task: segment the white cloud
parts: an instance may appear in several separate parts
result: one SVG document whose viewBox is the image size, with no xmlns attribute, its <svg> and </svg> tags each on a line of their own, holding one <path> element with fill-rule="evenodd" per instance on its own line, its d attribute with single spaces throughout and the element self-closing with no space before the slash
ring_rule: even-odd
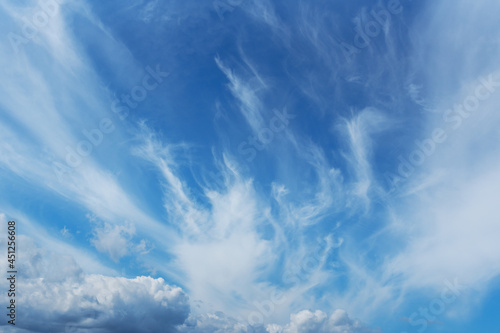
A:
<svg viewBox="0 0 500 333">
<path fill-rule="evenodd" d="M 135 233 L 135 227 L 132 225 L 112 225 L 105 223 L 103 227 L 98 227 L 94 229 L 94 235 L 91 242 L 98 251 L 108 254 L 114 262 L 118 262 L 119 259 L 129 254 L 129 250 L 132 237 Z"/>
<path fill-rule="evenodd" d="M 407 221 L 412 231 L 397 233 L 408 238 L 408 246 L 388 264 L 388 270 L 396 275 L 402 273 L 406 275 L 408 286 L 417 287 L 433 286 L 439 288 L 445 279 L 458 278 L 462 282 L 482 290 L 490 279 L 500 273 L 499 259 L 500 247 L 492 235 L 498 232 L 498 214 L 495 190 L 500 185 L 500 163 L 498 146 L 500 118 L 498 111 L 500 100 L 498 65 L 493 59 L 500 57 L 500 49 L 498 45 L 485 52 L 483 43 L 472 43 L 483 38 L 483 31 L 488 30 L 493 32 L 487 39 L 498 40 L 498 23 L 491 11 L 500 8 L 497 1 L 484 1 L 480 4 L 459 0 L 453 8 L 437 3 L 430 5 L 415 27 L 421 34 L 423 44 L 415 43 L 415 65 L 422 68 L 427 90 L 435 92 L 433 108 L 438 112 L 427 115 L 427 124 L 422 139 L 427 138 L 434 128 L 443 128 L 448 138 L 444 143 L 437 145 L 424 164 L 415 171 L 402 191 L 405 196 L 402 206 L 396 208 L 398 217 Z M 475 111 L 465 113 L 458 127 L 445 120 L 445 111 L 463 103 L 469 98 L 474 98 L 482 77 L 487 79 L 490 73 L 495 83 L 488 88 L 495 90 L 479 102 Z M 461 36 L 458 44 L 456 36 Z M 443 20 L 445 14 L 449 19 Z"/>
<path fill-rule="evenodd" d="M 345 311 L 337 308 L 329 317 L 326 313 L 318 310 L 313 312 L 306 310 L 290 315 L 290 323 L 284 326 L 273 324 L 267 326 L 267 331 L 270 333 L 371 333 L 382 332 L 379 330 L 375 330 L 365 327 L 360 321 L 351 319 Z"/>
<path fill-rule="evenodd" d="M 62 331 L 62 328 L 73 328 L 90 331 L 99 329 L 103 332 L 124 332 L 163 331 L 183 323 L 189 312 L 188 298 L 180 288 L 167 285 L 162 278 L 154 279 L 150 277 L 139 277 L 131 279 L 98 275 L 84 275 L 81 279 L 73 280 L 68 279 L 57 283 L 52 283 L 42 278 L 19 282 L 18 288 L 23 291 L 18 298 L 19 306 L 18 326 L 43 332 Z M 43 321 L 46 325 L 39 325 Z"/>
<path fill-rule="evenodd" d="M 247 63 L 246 65 L 251 69 L 246 71 L 245 75 L 238 73 L 236 69 L 232 69 L 227 65 L 218 57 L 216 57 L 215 61 L 220 70 L 225 74 L 230 83 L 229 86 L 230 91 L 240 104 L 240 112 L 245 118 L 252 131 L 256 134 L 264 127 L 264 119 L 263 117 L 266 113 L 266 111 L 270 112 L 272 110 L 264 110 L 261 99 L 262 90 L 267 86 L 253 67 Z"/>
<path fill-rule="evenodd" d="M 351 119 L 346 119 L 340 128 L 348 143 L 349 147 L 349 151 L 345 155 L 353 174 L 354 181 L 352 187 L 353 195 L 359 198 L 367 209 L 371 201 L 370 194 L 378 189 L 377 183 L 373 176 L 372 163 L 375 141 L 374 135 L 388 129 L 391 122 L 381 111 L 373 108 L 366 108 Z"/>
<path fill-rule="evenodd" d="M 213 332 L 222 333 L 240 333 L 255 332 L 248 329 L 248 326 L 239 322 L 233 318 L 227 316 L 221 312 L 214 313 L 211 313 L 194 316 L 190 316 L 183 325 L 178 328 L 180 333 L 209 333 Z"/>
<path fill-rule="evenodd" d="M 134 278 L 116 277 L 84 273 L 71 256 L 56 253 L 37 247 L 30 238 L 19 236 L 18 241 L 22 246 L 18 248 L 20 265 L 16 287 L 18 291 L 16 295 L 17 311 L 16 327 L 41 333 L 58 332 L 128 332 L 132 333 L 147 331 L 158 332 L 173 331 L 175 326 L 183 323 L 190 313 L 188 298 L 181 288 L 168 285 L 161 277 L 157 279 L 143 276 Z M 1 294 L 0 301 L 3 305 L 7 302 L 6 294 Z M 4 278 L 0 284 L 4 290 L 7 286 L 7 282 Z M 2 261 L 2 269 L 7 270 Z M 3 247 L 5 242 L 1 242 Z"/>
</svg>

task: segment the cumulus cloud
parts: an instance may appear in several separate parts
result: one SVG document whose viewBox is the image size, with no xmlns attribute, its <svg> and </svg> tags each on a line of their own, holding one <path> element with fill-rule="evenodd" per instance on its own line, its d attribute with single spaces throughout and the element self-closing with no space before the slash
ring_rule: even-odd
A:
<svg viewBox="0 0 500 333">
<path fill-rule="evenodd" d="M 24 245 L 19 249 L 22 260 L 16 285 L 18 292 L 16 296 L 17 312 L 16 327 L 40 333 L 59 332 L 154 332 L 173 332 L 176 326 L 182 324 L 189 315 L 190 310 L 188 297 L 181 288 L 168 285 L 163 279 L 143 276 L 133 278 L 117 277 L 84 273 L 72 257 L 42 250 L 29 237 L 20 237 L 18 241 Z M 0 300 L 3 305 L 9 300 L 2 294 Z M 7 281 L 2 280 L 0 287 L 5 290 Z M 5 264 L 1 264 L 2 270 L 6 270 Z M 2 332 L 5 327 L 0 327 Z"/>
<path fill-rule="evenodd" d="M 179 333 L 195 333 L 214 332 L 225 333 L 223 332 L 239 333 L 254 332 L 249 330 L 248 326 L 228 316 L 221 312 L 217 312 L 215 313 L 210 313 L 199 315 L 190 316 L 183 325 L 178 327 Z"/>
<path fill-rule="evenodd" d="M 329 316 L 325 313 L 319 310 L 312 312 L 309 310 L 303 310 L 290 316 L 290 322 L 284 325 L 270 324 L 266 326 L 245 324 L 220 312 L 190 316 L 182 326 L 179 326 L 179 332 L 184 333 L 203 333 L 207 332 L 228 333 L 381 333 L 381 329 L 372 329 L 365 326 L 358 320 L 351 319 L 345 310 L 337 309 Z"/>
<path fill-rule="evenodd" d="M 312 312 L 308 310 L 301 311 L 290 316 L 290 323 L 284 326 L 273 324 L 267 326 L 267 331 L 270 333 L 371 333 L 382 332 L 379 330 L 374 330 L 366 327 L 358 320 L 354 320 L 349 317 L 345 310 L 337 309 L 329 316 L 325 313 L 319 310 Z"/>
<path fill-rule="evenodd" d="M 129 245 L 132 237 L 135 233 L 135 228 L 131 225 L 126 226 L 105 224 L 103 227 L 94 228 L 94 236 L 91 241 L 91 242 L 99 252 L 107 253 L 113 261 L 118 262 L 119 259 L 129 254 Z"/>
<path fill-rule="evenodd" d="M 145 331 L 164 332 L 169 332 L 177 325 L 183 323 L 189 312 L 188 298 L 181 288 L 169 286 L 162 278 L 155 279 L 143 276 L 131 279 L 120 277 L 110 277 L 99 275 L 84 275 L 81 279 L 73 280 L 66 280 L 60 283 L 51 283 L 42 278 L 28 280 L 19 285 L 23 292 L 18 299 L 20 305 L 18 322 L 20 326 L 43 332 L 57 332 L 67 330 L 78 332 L 84 331 L 117 332 L 141 332 Z M 41 329 L 40 322 L 44 322 L 45 329 Z"/>
</svg>

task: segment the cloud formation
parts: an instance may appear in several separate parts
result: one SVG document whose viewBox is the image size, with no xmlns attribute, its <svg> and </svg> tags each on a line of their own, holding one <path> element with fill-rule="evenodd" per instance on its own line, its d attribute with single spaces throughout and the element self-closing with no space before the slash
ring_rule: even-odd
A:
<svg viewBox="0 0 500 333">
<path fill-rule="evenodd" d="M 134 278 L 117 277 L 84 273 L 71 256 L 51 252 L 38 248 L 32 239 L 19 236 L 19 242 L 24 245 L 19 252 L 24 264 L 19 268 L 20 273 L 17 286 L 18 292 L 16 300 L 18 317 L 16 327 L 40 333 L 65 332 L 126 332 L 133 333 L 146 331 L 163 332 L 173 332 L 176 326 L 182 324 L 187 318 L 190 312 L 189 299 L 181 288 L 169 285 L 161 278 L 141 276 Z M 6 295 L 1 295 L 2 304 L 6 299 Z M 1 286 L 6 288 L 6 282 L 2 281 Z M 7 245 L 2 241 L 1 246 Z M 2 262 L 2 269 L 6 267 Z"/>
<path fill-rule="evenodd" d="M 357 320 L 350 319 L 346 312 L 340 309 L 337 309 L 330 315 L 318 310 L 313 312 L 306 310 L 291 315 L 289 324 L 282 326 L 274 324 L 266 326 L 269 333 L 373 333 L 382 332 L 379 330 L 374 330 L 366 327 Z"/>
</svg>

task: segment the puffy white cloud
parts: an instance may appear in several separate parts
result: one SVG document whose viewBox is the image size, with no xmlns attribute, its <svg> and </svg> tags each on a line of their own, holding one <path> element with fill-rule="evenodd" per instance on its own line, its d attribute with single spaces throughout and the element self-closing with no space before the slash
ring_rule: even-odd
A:
<svg viewBox="0 0 500 333">
<path fill-rule="evenodd" d="M 176 326 L 185 322 L 190 310 L 188 297 L 181 288 L 168 285 L 163 279 L 142 276 L 134 278 L 116 277 L 84 273 L 71 256 L 52 253 L 45 249 L 39 249 L 31 238 L 20 236 L 17 241 L 22 245 L 19 249 L 19 273 L 16 277 L 16 300 L 17 308 L 16 328 L 25 329 L 40 333 L 51 332 L 145 332 L 174 332 Z M 6 291 L 8 280 L 1 279 L 0 288 Z M 0 304 L 8 303 L 6 294 L 1 293 Z M 0 263 L 0 269 L 6 271 L 6 263 Z M 0 246 L 5 247 L 5 241 L 0 240 Z M 1 333 L 7 327 L 1 326 Z"/>
<path fill-rule="evenodd" d="M 196 315 L 190 316 L 183 325 L 178 327 L 180 333 L 193 333 L 216 332 L 220 333 L 229 332 L 233 333 L 254 332 L 249 330 L 248 326 L 239 322 L 235 319 L 227 316 L 221 312 L 214 313 L 209 313 L 200 315 Z"/>
<path fill-rule="evenodd" d="M 129 245 L 132 237 L 135 233 L 135 229 L 133 225 L 126 226 L 105 224 L 103 227 L 98 227 L 94 229 L 94 236 L 91 242 L 99 252 L 107 253 L 113 261 L 118 262 L 119 259 L 129 254 Z"/>
<path fill-rule="evenodd" d="M 110 277 L 99 275 L 85 275 L 80 279 L 74 280 L 68 279 L 62 282 L 51 283 L 42 278 L 19 282 L 19 289 L 23 291 L 19 296 L 19 315 L 18 322 L 19 326 L 43 332 L 58 332 L 62 331 L 77 332 L 85 331 L 90 332 L 141 332 L 145 331 L 164 332 L 171 332 L 176 325 L 182 324 L 187 317 L 189 312 L 188 299 L 181 288 L 168 286 L 162 278 L 156 279 L 144 276 L 131 279 L 120 277 Z M 41 321 L 46 324 L 40 326 Z"/>
<path fill-rule="evenodd" d="M 349 317 L 345 310 L 337 309 L 329 316 L 325 313 L 318 310 L 314 312 L 307 310 L 301 311 L 290 316 L 290 323 L 284 326 L 273 324 L 267 326 L 267 331 L 270 333 L 323 333 L 369 333 L 382 332 L 379 330 L 374 330 L 366 327 L 358 320 L 354 320 Z"/>
</svg>

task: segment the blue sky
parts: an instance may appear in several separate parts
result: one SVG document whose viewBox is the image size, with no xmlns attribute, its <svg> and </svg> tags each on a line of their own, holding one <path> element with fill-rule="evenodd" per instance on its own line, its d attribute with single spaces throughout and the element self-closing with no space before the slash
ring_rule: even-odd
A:
<svg viewBox="0 0 500 333">
<path fill-rule="evenodd" d="M 105 1 L 29 0 L 16 2 L 0 1 L 0 72 L 0 195 L 1 247 L 7 248 L 7 221 L 17 221 L 18 283 L 16 327 L 0 321 L 0 332 L 256 332 L 279 333 L 349 332 L 499 332 L 497 314 L 500 303 L 500 231 L 497 190 L 500 186 L 500 117 L 496 108 L 500 103 L 500 34 L 498 1 L 325 0 Z M 0 293 L 1 305 L 10 302 L 5 292 Z M 7 279 L 0 279 L 3 291 L 8 289 Z M 0 270 L 7 272 L 7 260 L 2 260 Z"/>
</svg>

